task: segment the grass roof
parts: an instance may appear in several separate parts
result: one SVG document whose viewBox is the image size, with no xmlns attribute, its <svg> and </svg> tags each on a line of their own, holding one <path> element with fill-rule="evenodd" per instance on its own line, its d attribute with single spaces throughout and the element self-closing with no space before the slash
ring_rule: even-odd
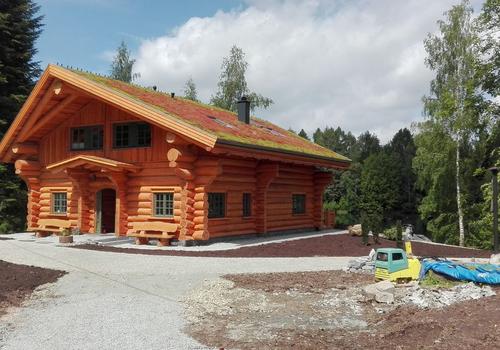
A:
<svg viewBox="0 0 500 350">
<path fill-rule="evenodd" d="M 339 161 L 350 161 L 349 159 L 331 150 L 318 145 L 269 122 L 255 117 L 251 117 L 251 123 L 247 124 L 239 121 L 235 113 L 213 106 L 193 101 L 177 96 L 173 97 L 169 94 L 133 84 L 126 83 L 90 73 L 77 70 L 72 71 L 85 78 L 114 90 L 121 95 L 160 111 L 215 135 L 220 140 L 239 143 L 304 154 L 324 157 Z"/>
</svg>

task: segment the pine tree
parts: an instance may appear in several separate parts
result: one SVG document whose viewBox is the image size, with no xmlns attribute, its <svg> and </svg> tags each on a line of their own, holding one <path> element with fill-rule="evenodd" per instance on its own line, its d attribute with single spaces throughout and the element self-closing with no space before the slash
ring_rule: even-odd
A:
<svg viewBox="0 0 500 350">
<path fill-rule="evenodd" d="M 193 79 L 190 77 L 186 83 L 184 89 L 184 97 L 190 100 L 197 102 L 199 102 L 197 94 L 197 89 Z"/>
<path fill-rule="evenodd" d="M 304 130 L 305 129 L 301 129 L 299 133 L 298 132 L 298 136 L 299 136 L 309 141 L 310 140 L 308 135 L 307 134 Z"/>
<path fill-rule="evenodd" d="M 33 87 L 34 81 L 40 73 L 39 62 L 33 60 L 36 53 L 35 43 L 41 32 L 43 17 L 38 15 L 40 7 L 30 0 L 10 0 L 0 2 L 0 138 L 2 138 Z M 26 195 L 25 186 L 15 174 L 12 165 L 0 165 L 0 233 L 19 231 L 25 228 Z"/>
<path fill-rule="evenodd" d="M 132 74 L 133 67 L 135 63 L 135 59 L 131 59 L 130 52 L 127 47 L 123 40 L 118 48 L 116 56 L 115 56 L 111 66 L 111 71 L 110 78 L 118 80 L 128 83 L 130 83 L 134 80 L 140 77 L 139 73 Z"/>
<path fill-rule="evenodd" d="M 245 60 L 245 54 L 241 48 L 233 46 L 230 51 L 229 57 L 225 57 L 221 67 L 222 71 L 220 75 L 220 80 L 218 84 L 218 91 L 211 99 L 211 104 L 221 108 L 235 112 L 237 111 L 237 102 L 241 96 L 246 96 L 251 102 L 251 109 L 253 110 L 258 107 L 267 108 L 274 103 L 272 99 L 250 91 L 247 85 L 245 74 L 249 64 Z"/>
</svg>

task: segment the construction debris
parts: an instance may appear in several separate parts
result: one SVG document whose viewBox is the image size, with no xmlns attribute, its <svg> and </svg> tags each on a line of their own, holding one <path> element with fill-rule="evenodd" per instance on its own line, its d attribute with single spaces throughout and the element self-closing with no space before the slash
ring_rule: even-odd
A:
<svg viewBox="0 0 500 350">
<path fill-rule="evenodd" d="M 471 282 L 470 283 L 459 285 L 446 290 L 440 289 L 432 289 L 422 288 L 418 286 L 412 287 L 407 290 L 407 294 L 403 296 L 398 304 L 406 304 L 410 303 L 420 308 L 441 308 L 455 303 L 473 299 L 476 300 L 485 297 L 497 295 L 490 286 L 478 286 Z"/>
<path fill-rule="evenodd" d="M 500 266 L 500 253 L 498 254 L 492 254 L 489 261 L 490 264 L 499 264 Z"/>
<path fill-rule="evenodd" d="M 356 258 L 348 262 L 348 266 L 343 271 L 350 272 L 358 272 L 372 274 L 375 270 L 375 265 L 376 251 L 372 248 L 368 256 Z"/>
<path fill-rule="evenodd" d="M 363 288 L 363 290 L 368 300 L 374 300 L 380 303 L 392 304 L 394 301 L 394 296 L 395 288 L 393 283 L 389 281 L 382 281 L 377 283 L 371 284 Z"/>
</svg>

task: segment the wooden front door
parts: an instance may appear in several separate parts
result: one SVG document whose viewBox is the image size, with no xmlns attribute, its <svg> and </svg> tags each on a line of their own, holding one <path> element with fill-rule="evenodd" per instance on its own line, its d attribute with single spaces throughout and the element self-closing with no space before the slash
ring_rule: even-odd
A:
<svg viewBox="0 0 500 350">
<path fill-rule="evenodd" d="M 96 223 L 96 233 L 115 233 L 115 221 L 116 199 L 116 191 L 112 189 L 104 189 L 96 193 L 96 215 L 95 219 Z"/>
</svg>

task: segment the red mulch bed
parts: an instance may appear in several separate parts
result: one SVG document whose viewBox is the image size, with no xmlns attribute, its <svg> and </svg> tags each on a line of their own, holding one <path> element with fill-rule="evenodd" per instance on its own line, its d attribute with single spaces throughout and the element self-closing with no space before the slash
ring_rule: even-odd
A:
<svg viewBox="0 0 500 350">
<path fill-rule="evenodd" d="M 52 283 L 62 276 L 67 272 L 48 269 L 31 266 L 14 264 L 0 260 L 0 316 L 5 313 L 7 308 L 14 306 L 18 306 L 39 286 L 48 283 Z"/>
<path fill-rule="evenodd" d="M 363 256 L 368 255 L 371 249 L 383 247 L 396 247 L 395 241 L 380 239 L 380 244 L 366 246 L 362 244 L 360 237 L 352 237 L 346 234 L 332 235 L 308 238 L 278 243 L 272 243 L 249 247 L 245 247 L 222 251 L 183 251 L 169 250 L 168 247 L 158 250 L 122 248 L 89 244 L 73 246 L 73 248 L 122 253 L 136 254 L 182 256 L 199 257 L 217 257 L 240 258 L 256 257 L 260 258 L 275 257 L 303 257 L 324 256 L 328 257 Z M 492 254 L 489 251 L 439 245 L 416 242 L 412 242 L 413 253 L 417 256 L 479 258 L 488 258 Z"/>
</svg>

